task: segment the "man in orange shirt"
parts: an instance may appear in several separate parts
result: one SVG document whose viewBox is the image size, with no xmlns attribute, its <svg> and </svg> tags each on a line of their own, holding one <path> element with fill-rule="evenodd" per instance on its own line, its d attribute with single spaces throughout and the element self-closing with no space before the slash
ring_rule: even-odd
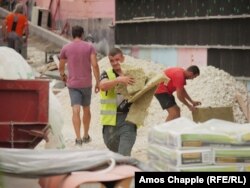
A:
<svg viewBox="0 0 250 188">
<path fill-rule="evenodd" d="M 3 23 L 2 29 L 3 33 L 4 40 L 7 41 L 8 45 L 8 47 L 15 49 L 17 52 L 21 53 L 23 42 L 27 43 L 28 31 L 28 20 L 26 16 L 24 14 L 24 10 L 23 5 L 22 3 L 18 3 L 15 7 L 14 11 L 6 16 L 5 20 Z M 24 35 L 24 40 L 23 38 Z"/>
<path fill-rule="evenodd" d="M 166 109 L 168 111 L 168 115 L 165 121 L 169 121 L 177 118 L 180 117 L 180 109 L 177 105 L 174 97 L 172 93 L 176 91 L 178 99 L 192 111 L 195 110 L 196 106 L 201 104 L 201 102 L 192 100 L 186 91 L 184 87 L 186 84 L 186 80 L 189 79 L 193 79 L 199 76 L 200 72 L 199 68 L 197 66 L 193 65 L 184 70 L 183 68 L 177 67 L 172 67 L 165 70 L 164 69 L 164 74 L 170 79 L 168 83 L 166 85 L 164 82 L 159 84 L 159 85 L 155 93 L 155 96 L 158 100 L 162 108 L 162 109 Z"/>
</svg>

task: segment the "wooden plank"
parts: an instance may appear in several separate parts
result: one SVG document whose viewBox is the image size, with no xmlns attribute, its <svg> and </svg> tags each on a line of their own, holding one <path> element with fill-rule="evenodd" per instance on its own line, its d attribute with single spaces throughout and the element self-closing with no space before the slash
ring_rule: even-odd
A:
<svg viewBox="0 0 250 188">
<path fill-rule="evenodd" d="M 250 106 L 248 100 L 247 103 L 244 101 L 243 96 L 239 93 L 237 93 L 236 96 L 236 98 L 242 110 L 248 121 L 249 123 L 250 121 Z"/>
</svg>

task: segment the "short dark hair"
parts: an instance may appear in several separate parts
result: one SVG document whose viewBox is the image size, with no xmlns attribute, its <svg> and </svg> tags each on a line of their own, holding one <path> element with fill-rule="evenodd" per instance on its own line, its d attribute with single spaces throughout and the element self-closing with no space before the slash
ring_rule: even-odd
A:
<svg viewBox="0 0 250 188">
<path fill-rule="evenodd" d="M 76 25 L 72 27 L 72 37 L 74 38 L 78 37 L 81 38 L 84 33 L 84 28 L 82 26 Z"/>
<path fill-rule="evenodd" d="M 118 54 L 123 54 L 122 50 L 118 48 L 112 48 L 109 52 L 109 56 L 114 56 Z"/>
<path fill-rule="evenodd" d="M 193 65 L 192 65 L 188 67 L 187 70 L 187 71 L 191 72 L 195 75 L 200 75 L 200 71 L 198 67 L 199 66 Z"/>
</svg>

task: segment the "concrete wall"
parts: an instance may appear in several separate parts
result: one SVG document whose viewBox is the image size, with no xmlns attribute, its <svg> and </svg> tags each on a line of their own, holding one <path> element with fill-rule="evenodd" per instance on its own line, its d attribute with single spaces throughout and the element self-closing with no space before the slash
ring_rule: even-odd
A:
<svg viewBox="0 0 250 188">
<path fill-rule="evenodd" d="M 207 64 L 207 49 L 189 48 L 180 48 L 178 49 L 177 50 L 177 65 L 185 68 L 191 65 L 206 66 Z"/>
<path fill-rule="evenodd" d="M 65 20 L 69 18 L 73 19 L 94 18 L 111 18 L 115 21 L 115 0 L 97 0 L 99 1 L 93 0 L 54 0 L 52 4 L 51 5 L 51 12 L 52 16 L 56 21 L 59 20 Z M 41 7 L 49 9 L 50 3 L 51 0 L 36 0 L 36 4 Z M 59 1 L 59 6 L 58 4 Z"/>
<path fill-rule="evenodd" d="M 137 58 L 145 59 L 149 61 L 152 61 L 156 63 L 160 63 L 166 65 L 166 67 L 177 66 L 185 67 L 185 68 L 191 65 L 206 66 L 207 64 L 207 49 L 184 48 L 174 48 L 168 47 L 150 46 L 150 45 L 146 47 L 136 46 L 129 47 L 127 46 L 120 46 L 121 49 L 123 49 L 125 54 L 130 55 Z"/>
<path fill-rule="evenodd" d="M 41 7 L 46 8 L 48 9 L 50 4 L 50 1 L 52 0 L 36 0 L 36 5 Z"/>
</svg>

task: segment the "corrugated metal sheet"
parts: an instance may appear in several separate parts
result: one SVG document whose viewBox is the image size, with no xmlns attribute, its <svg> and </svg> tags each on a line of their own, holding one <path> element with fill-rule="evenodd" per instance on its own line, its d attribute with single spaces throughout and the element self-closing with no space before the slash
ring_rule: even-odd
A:
<svg viewBox="0 0 250 188">
<path fill-rule="evenodd" d="M 248 37 L 250 32 L 250 0 L 129 0 L 125 1 L 121 0 L 116 0 L 116 20 L 115 37 L 116 44 L 123 46 L 128 46 L 139 45 L 150 48 L 152 60 L 160 61 L 160 63 L 167 62 L 171 55 L 167 54 L 169 47 L 174 47 L 178 54 L 178 59 L 173 63 L 185 67 L 192 63 L 199 65 L 212 65 L 226 71 L 235 76 L 250 76 L 250 37 Z M 142 46 L 136 54 L 143 55 L 140 51 L 144 51 Z M 180 48 L 185 48 L 185 45 L 195 49 L 177 49 Z M 160 50 L 154 46 L 160 46 L 163 48 Z M 160 56 L 164 57 L 165 61 Z"/>
<path fill-rule="evenodd" d="M 245 18 L 243 19 L 237 18 L 233 19 L 222 19 L 200 20 L 190 20 L 186 21 L 166 22 L 163 21 L 159 22 L 130 23 L 122 24 L 116 24 L 115 36 L 117 44 L 150 44 L 173 45 L 225 45 L 242 46 L 240 45 L 250 46 L 250 37 L 246 37 L 250 32 L 250 18 Z"/>
<path fill-rule="evenodd" d="M 235 15 L 250 14 L 250 0 L 125 0 L 127 1 L 121 0 L 116 0 L 116 20 L 129 20 L 138 17 L 144 17 L 153 16 L 156 18 L 166 18 L 185 17 L 206 16 L 229 15 Z"/>
<path fill-rule="evenodd" d="M 226 71 L 227 72 L 234 76 L 243 76 L 250 77 L 250 50 L 233 50 L 219 49 L 221 50 L 215 49 L 209 49 L 208 52 L 208 65 L 211 65 L 219 68 Z"/>
</svg>

